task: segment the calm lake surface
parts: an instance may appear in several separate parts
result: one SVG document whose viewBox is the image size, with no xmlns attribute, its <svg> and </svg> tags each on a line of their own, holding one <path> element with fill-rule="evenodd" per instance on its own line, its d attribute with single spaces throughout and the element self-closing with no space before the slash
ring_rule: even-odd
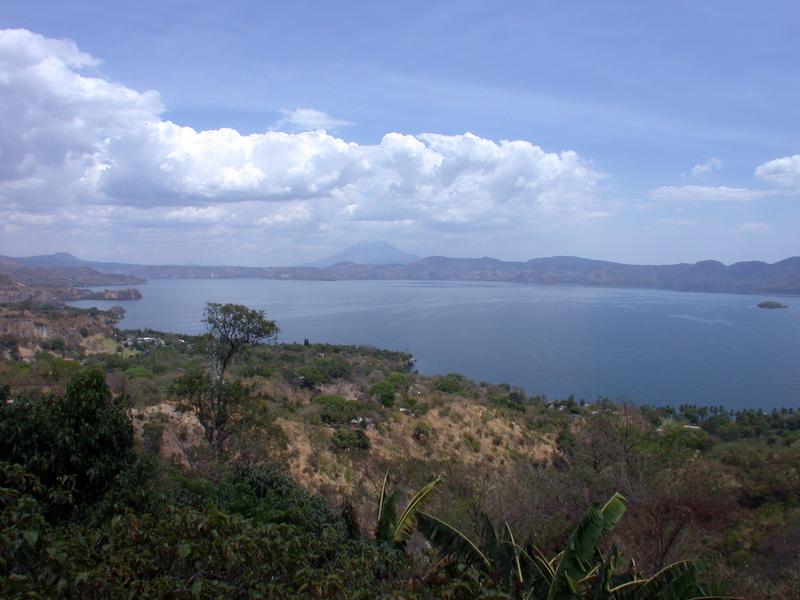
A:
<svg viewBox="0 0 800 600">
<path fill-rule="evenodd" d="M 245 279 L 241 280 L 153 280 L 140 287 L 144 299 L 130 302 L 83 301 L 70 303 L 81 307 L 123 304 L 128 312 L 119 327 L 191 333 L 203 332 L 201 315 L 206 301 L 240 303 L 265 310 L 281 326 L 281 340 L 360 344 L 410 351 L 417 359 L 417 369 L 424 374 L 459 372 L 477 380 L 508 383 L 551 398 L 577 397 L 592 400 L 600 396 L 652 404 L 692 403 L 740 408 L 800 407 L 800 298 L 670 292 L 666 291 L 458 282 L 366 281 L 309 282 Z M 763 310 L 755 305 L 766 298 L 782 301 L 789 309 Z"/>
</svg>

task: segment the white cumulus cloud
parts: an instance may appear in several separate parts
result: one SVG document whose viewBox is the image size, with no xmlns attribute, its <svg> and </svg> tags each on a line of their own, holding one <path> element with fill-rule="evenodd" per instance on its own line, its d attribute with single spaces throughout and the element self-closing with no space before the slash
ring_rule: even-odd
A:
<svg viewBox="0 0 800 600">
<path fill-rule="evenodd" d="M 465 224 L 483 220 L 535 221 L 559 214 L 578 216 L 599 213 L 595 194 L 602 175 L 575 152 L 550 153 L 528 141 L 492 141 L 472 134 L 454 135 L 387 133 L 377 144 L 357 144 L 329 134 L 324 129 L 344 123 L 312 108 L 285 112 L 288 122 L 314 129 L 295 133 L 276 131 L 244 135 L 234 129 L 198 130 L 160 118 L 164 109 L 157 91 L 139 92 L 85 72 L 98 62 L 69 41 L 54 40 L 23 30 L 0 30 L 0 171 L 0 203 L 39 211 L 71 203 L 140 207 L 199 207 L 247 201 L 287 202 L 313 199 L 340 218 L 371 220 L 413 219 L 432 223 Z M 172 212 L 167 217 L 174 220 L 201 219 L 212 213 Z"/>
<path fill-rule="evenodd" d="M 0 201 L 21 200 L 47 202 L 49 198 L 91 197 L 95 194 L 99 169 L 110 167 L 114 159 L 105 153 L 113 140 L 122 138 L 156 120 L 163 108 L 156 92 L 139 93 L 101 78 L 78 74 L 82 69 L 96 65 L 97 61 L 81 51 L 70 41 L 54 40 L 23 30 L 6 30 L 0 32 L 0 168 Z"/>
<path fill-rule="evenodd" d="M 404 232 L 422 239 L 434 231 L 470 237 L 476 232 L 502 239 L 531 239 L 533 232 L 614 214 L 618 207 L 599 198 L 604 176 L 585 158 L 572 151 L 548 151 L 528 140 L 492 140 L 470 133 L 459 135 L 387 133 L 373 143 L 355 143 L 331 132 L 350 123 L 309 107 L 283 111 L 280 127 L 246 135 L 234 129 L 199 130 L 163 118 L 165 108 L 157 91 L 138 91 L 103 77 L 97 60 L 69 40 L 51 39 L 26 30 L 0 30 L 0 220 L 19 236 L 21 230 L 34 231 L 38 239 L 83 240 L 89 235 L 98 241 L 127 238 L 152 245 L 175 246 L 165 229 L 181 235 L 202 230 L 245 246 L 260 247 L 266 237 L 291 244 L 317 234 L 346 241 L 365 232 Z M 135 230 L 136 236 L 119 235 Z"/>
<path fill-rule="evenodd" d="M 755 175 L 764 180 L 777 185 L 794 188 L 800 188 L 800 154 L 796 154 L 771 160 L 760 165 L 756 168 Z"/>
</svg>

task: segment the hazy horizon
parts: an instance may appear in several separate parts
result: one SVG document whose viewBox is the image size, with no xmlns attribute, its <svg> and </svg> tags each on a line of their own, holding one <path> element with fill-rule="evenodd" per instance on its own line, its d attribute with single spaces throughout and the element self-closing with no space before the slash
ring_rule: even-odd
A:
<svg viewBox="0 0 800 600">
<path fill-rule="evenodd" d="M 0 253 L 16 257 L 65 251 L 88 260 L 153 264 L 297 265 L 333 254 L 360 239 L 384 240 L 419 256 L 490 257 L 511 261 L 564 254 L 633 264 L 758 260 L 772 263 L 799 254 L 796 229 L 800 218 L 800 99 L 795 60 L 800 53 L 800 10 L 795 3 L 775 2 L 768 11 L 746 2 L 671 3 L 663 6 L 613 2 L 575 7 L 512 2 L 496 7 L 473 1 L 397 7 L 314 3 L 268 7 L 252 2 L 198 3 L 189 11 L 177 4 L 148 2 L 124 6 L 9 0 L 0 9 Z"/>
<path fill-rule="evenodd" d="M 287 264 L 238 264 L 227 262 L 203 262 L 191 261 L 182 263 L 174 262 L 138 262 L 122 258 L 118 260 L 108 260 L 102 257 L 91 257 L 64 251 L 58 251 L 51 253 L 38 253 L 27 255 L 8 256 L 15 258 L 30 258 L 40 256 L 49 256 L 55 254 L 68 254 L 80 260 L 100 263 L 105 262 L 127 264 L 140 264 L 146 266 L 163 266 L 167 265 L 184 266 L 233 267 L 308 267 L 319 266 L 307 262 Z M 562 257 L 577 258 L 634 265 L 670 265 L 679 263 L 642 263 L 615 261 L 600 257 L 569 255 L 551 255 L 547 256 L 534 256 L 517 258 L 499 259 L 508 262 L 525 262 L 536 259 Z M 479 254 L 468 256 L 452 256 L 441 254 L 432 254 L 428 255 L 419 255 L 418 259 L 443 256 L 447 258 L 464 259 L 476 259 L 487 258 L 496 259 L 497 257 Z M 337 254 L 363 243 L 381 242 L 384 240 L 365 240 L 351 246 L 332 251 L 331 255 L 319 256 L 317 262 L 328 259 Z M 712 257 L 708 257 L 695 261 L 682 261 L 690 264 L 703 261 L 719 261 L 728 266 L 737 262 L 751 262 L 747 260 L 726 262 Z M 759 262 L 767 262 L 771 264 L 795 257 L 796 256 L 787 256 L 773 261 L 755 261 Z M 399 248 L 393 247 L 403 252 L 414 253 L 413 249 Z"/>
</svg>

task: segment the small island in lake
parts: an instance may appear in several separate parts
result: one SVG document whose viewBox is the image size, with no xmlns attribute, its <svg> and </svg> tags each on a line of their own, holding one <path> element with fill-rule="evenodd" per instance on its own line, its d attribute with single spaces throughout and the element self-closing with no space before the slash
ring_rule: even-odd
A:
<svg viewBox="0 0 800 600">
<path fill-rule="evenodd" d="M 759 302 L 758 307 L 764 309 L 781 309 L 788 308 L 787 305 L 778 302 L 772 301 L 764 301 L 760 303 Z"/>
</svg>

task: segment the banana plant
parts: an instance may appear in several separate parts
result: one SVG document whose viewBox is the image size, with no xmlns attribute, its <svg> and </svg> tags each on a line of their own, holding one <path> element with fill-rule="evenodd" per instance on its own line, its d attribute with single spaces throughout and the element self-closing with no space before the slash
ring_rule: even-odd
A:
<svg viewBox="0 0 800 600">
<path fill-rule="evenodd" d="M 531 581 L 524 554 L 515 539 L 512 531 L 506 522 L 499 533 L 485 513 L 479 513 L 474 520 L 479 539 L 474 541 L 466 534 L 448 523 L 426 512 L 421 512 L 418 516 L 418 528 L 433 547 L 437 548 L 442 559 L 438 566 L 460 563 L 482 570 L 498 583 L 510 588 L 517 588 Z"/>
<path fill-rule="evenodd" d="M 568 600 L 576 597 L 579 585 L 596 573 L 600 563 L 600 556 L 598 546 L 605 534 L 611 532 L 622 517 L 626 509 L 626 499 L 616 492 L 602 507 L 596 504 L 587 511 L 567 541 L 566 547 L 558 561 L 548 592 L 547 600 Z"/>
<path fill-rule="evenodd" d="M 587 511 L 569 538 L 564 550 L 549 559 L 538 549 L 530 538 L 523 544 L 519 544 L 507 522 L 499 536 L 486 514 L 479 515 L 476 523 L 479 539 L 474 541 L 466 534 L 443 520 L 422 511 L 418 514 L 418 527 L 432 546 L 438 550 L 441 559 L 437 566 L 442 567 L 460 563 L 482 570 L 514 597 L 527 600 L 685 600 L 695 598 L 710 599 L 697 581 L 705 566 L 701 561 L 685 561 L 672 564 L 649 578 L 642 577 L 632 562 L 626 571 L 620 572 L 622 559 L 615 547 L 607 558 L 599 551 L 599 543 L 618 524 L 626 509 L 626 499 L 616 492 L 604 505 L 595 504 Z"/>
<path fill-rule="evenodd" d="M 398 491 L 388 492 L 388 485 L 389 471 L 387 470 L 384 477 L 379 499 L 375 533 L 376 540 L 380 542 L 389 543 L 397 547 L 403 547 L 408 539 L 417 527 L 417 517 L 422 508 L 433 498 L 436 492 L 443 484 L 445 479 L 442 475 L 438 475 L 415 493 L 402 511 L 398 515 Z"/>
</svg>

